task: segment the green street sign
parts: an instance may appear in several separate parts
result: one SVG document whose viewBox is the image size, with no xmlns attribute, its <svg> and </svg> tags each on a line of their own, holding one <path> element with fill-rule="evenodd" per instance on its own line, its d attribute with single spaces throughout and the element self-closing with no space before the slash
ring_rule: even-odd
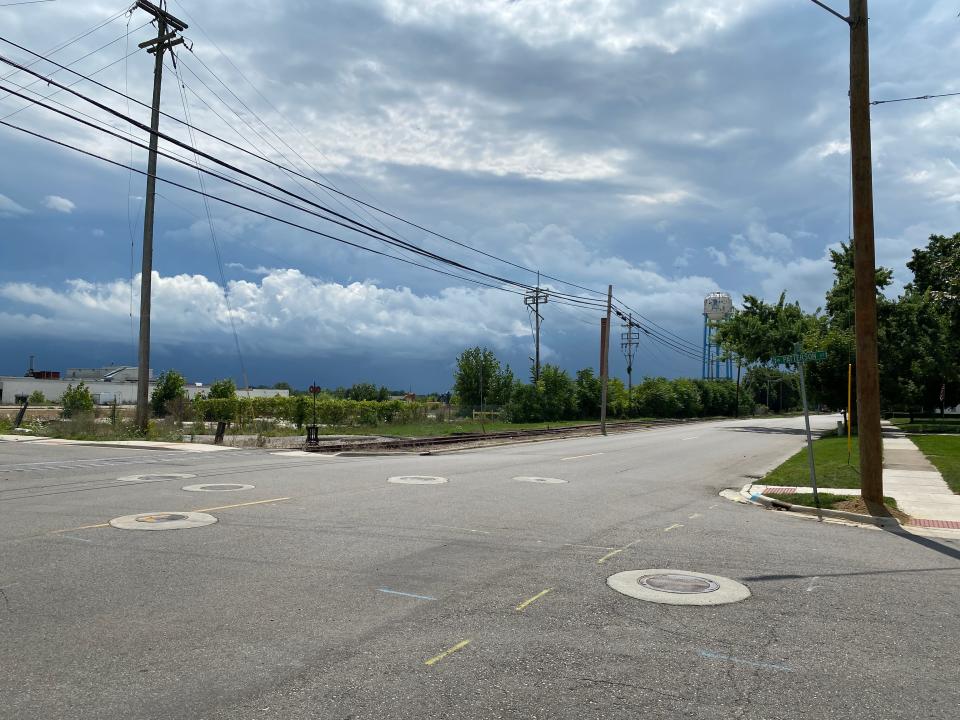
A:
<svg viewBox="0 0 960 720">
<path fill-rule="evenodd" d="M 779 364 L 798 363 L 816 361 L 821 361 L 827 358 L 827 351 L 810 351 L 812 352 L 797 353 L 788 355 L 774 356 L 772 359 L 774 363 Z"/>
</svg>

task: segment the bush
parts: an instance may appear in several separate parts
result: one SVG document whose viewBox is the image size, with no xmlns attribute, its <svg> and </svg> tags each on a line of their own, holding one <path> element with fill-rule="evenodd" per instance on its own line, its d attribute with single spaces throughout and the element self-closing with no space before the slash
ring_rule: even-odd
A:
<svg viewBox="0 0 960 720">
<path fill-rule="evenodd" d="M 174 407 L 170 404 L 184 396 L 185 384 L 184 376 L 173 370 L 169 370 L 160 374 L 155 386 L 151 398 L 151 407 L 155 416 L 162 417 L 171 412 L 182 417 L 183 413 L 183 407 Z"/>
<path fill-rule="evenodd" d="M 47 400 L 45 397 L 43 392 L 39 390 L 35 390 L 29 395 L 28 402 L 33 405 L 39 405 L 46 404 Z"/>
<path fill-rule="evenodd" d="M 94 410 L 94 401 L 89 389 L 82 380 L 75 389 L 72 384 L 68 385 L 61 398 L 61 403 L 63 408 L 62 415 L 66 418 L 73 418 L 88 415 L 92 415 Z"/>
<path fill-rule="evenodd" d="M 211 384 L 208 396 L 211 399 L 230 399 L 236 397 L 236 385 L 232 379 L 228 378 L 215 381 Z"/>
</svg>

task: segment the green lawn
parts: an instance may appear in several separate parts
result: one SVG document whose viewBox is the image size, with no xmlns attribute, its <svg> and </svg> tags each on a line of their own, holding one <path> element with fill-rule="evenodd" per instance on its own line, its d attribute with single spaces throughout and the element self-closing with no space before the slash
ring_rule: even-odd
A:
<svg viewBox="0 0 960 720">
<path fill-rule="evenodd" d="M 786 503 L 811 507 L 815 507 L 814 497 L 812 493 L 797 493 L 799 494 L 776 495 L 775 499 Z M 850 500 L 857 499 L 853 496 L 845 495 L 837 495 L 826 493 L 820 493 L 821 508 L 831 509 L 838 504 Z M 895 498 L 884 496 L 883 500 L 885 505 L 892 508 L 897 509 Z"/>
<path fill-rule="evenodd" d="M 910 438 L 939 470 L 954 493 L 960 494 L 960 437 L 954 436 L 920 435 L 909 435 Z"/>
<path fill-rule="evenodd" d="M 860 488 L 860 480 L 858 470 L 858 439 L 853 436 L 851 459 L 848 465 L 847 441 L 846 437 L 824 437 L 813 442 L 817 482 L 818 487 L 835 488 Z M 810 481 L 807 448 L 801 450 L 766 476 L 762 481 L 770 485 L 793 486 L 810 486 Z"/>
<path fill-rule="evenodd" d="M 906 432 L 911 433 L 960 433 L 960 418 L 948 416 L 943 418 L 938 417 L 915 418 L 912 424 L 908 418 L 895 418 L 891 419 L 891 423 Z"/>
</svg>

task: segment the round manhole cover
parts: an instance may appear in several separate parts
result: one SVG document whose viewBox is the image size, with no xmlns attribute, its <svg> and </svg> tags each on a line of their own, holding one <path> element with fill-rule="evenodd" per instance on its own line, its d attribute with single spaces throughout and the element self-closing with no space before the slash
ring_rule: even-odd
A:
<svg viewBox="0 0 960 720">
<path fill-rule="evenodd" d="M 569 482 L 558 478 L 534 476 L 515 476 L 512 480 L 523 482 L 527 482 L 545 484 L 561 484 Z"/>
<path fill-rule="evenodd" d="M 657 591 L 686 594 L 697 593 L 707 593 L 716 591 L 721 586 L 716 581 L 695 575 L 677 574 L 663 574 L 642 576 L 636 581 L 641 585 Z"/>
<path fill-rule="evenodd" d="M 255 485 L 249 484 L 223 483 L 213 483 L 211 484 L 201 484 L 189 485 L 182 487 L 182 490 L 196 492 L 228 492 L 254 489 Z"/>
<path fill-rule="evenodd" d="M 607 578 L 607 584 L 614 590 L 630 597 L 650 602 L 680 605 L 716 605 L 737 602 L 750 597 L 750 590 L 744 585 L 731 579 L 702 572 L 691 572 L 673 569 L 648 569 L 621 572 Z"/>
<path fill-rule="evenodd" d="M 413 484 L 426 485 L 447 483 L 448 479 L 443 477 L 433 476 L 426 476 L 415 475 L 411 476 L 397 476 L 389 477 L 387 482 L 398 484 Z"/>
<path fill-rule="evenodd" d="M 110 521 L 110 525 L 118 529 L 137 530 L 161 530 L 184 529 L 208 525 L 218 522 L 215 517 L 205 513 L 193 512 L 152 512 L 119 517 Z"/>
<path fill-rule="evenodd" d="M 196 474 L 186 473 L 164 473 L 162 474 L 140 474 L 121 477 L 117 480 L 129 482 L 161 482 L 171 480 L 182 480 L 196 478 Z"/>
</svg>

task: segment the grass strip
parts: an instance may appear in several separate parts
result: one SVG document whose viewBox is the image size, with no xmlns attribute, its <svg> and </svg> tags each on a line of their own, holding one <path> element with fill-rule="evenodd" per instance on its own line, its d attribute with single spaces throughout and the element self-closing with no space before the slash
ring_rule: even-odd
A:
<svg viewBox="0 0 960 720">
<path fill-rule="evenodd" d="M 910 435 L 909 437 L 940 472 L 951 489 L 955 494 L 960 494 L 960 437 L 954 437 L 931 435 Z"/>
<path fill-rule="evenodd" d="M 858 440 L 854 436 L 852 440 L 852 449 L 848 464 L 847 437 L 834 437 L 819 438 L 813 442 L 816 473 L 818 487 L 827 488 L 860 488 L 861 484 L 858 469 Z M 768 474 L 762 482 L 768 485 L 793 486 L 810 486 L 808 451 L 805 447 Z"/>
</svg>

